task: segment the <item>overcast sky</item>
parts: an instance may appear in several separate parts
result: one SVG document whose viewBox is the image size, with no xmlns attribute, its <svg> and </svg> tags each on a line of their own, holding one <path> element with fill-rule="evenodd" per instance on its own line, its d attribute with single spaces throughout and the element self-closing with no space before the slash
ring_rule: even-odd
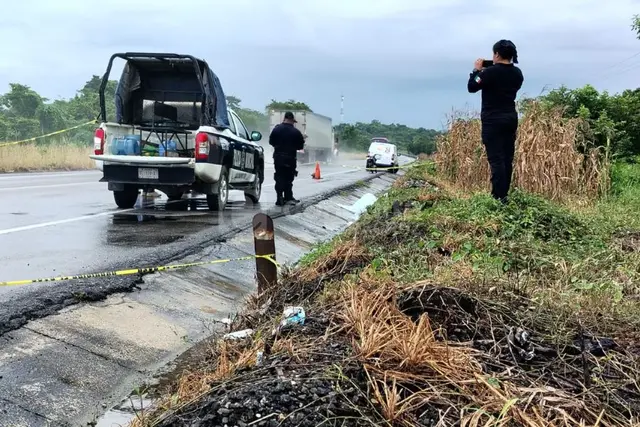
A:
<svg viewBox="0 0 640 427">
<path fill-rule="evenodd" d="M 7 91 L 9 81 L 27 84 L 48 98 L 69 97 L 93 74 L 103 75 L 109 56 L 116 51 L 164 51 L 194 54 L 205 59 L 221 79 L 226 94 L 240 97 L 244 106 L 262 110 L 271 98 L 282 100 L 293 98 L 308 103 L 316 112 L 331 116 L 337 124 L 340 119 L 340 97 L 343 92 L 345 122 L 378 120 L 441 129 L 449 111 L 479 107 L 479 96 L 466 93 L 467 78 L 476 57 L 490 57 L 492 44 L 500 38 L 511 39 L 517 46 L 526 84 L 520 94 L 537 95 L 545 88 L 565 84 L 573 88 L 588 83 L 614 92 L 639 86 L 640 45 L 630 28 L 632 16 L 640 11 L 640 0 L 474 0 L 99 0 L 24 0 L 16 1 L 4 0 L 0 17 L 0 92 Z"/>
</svg>

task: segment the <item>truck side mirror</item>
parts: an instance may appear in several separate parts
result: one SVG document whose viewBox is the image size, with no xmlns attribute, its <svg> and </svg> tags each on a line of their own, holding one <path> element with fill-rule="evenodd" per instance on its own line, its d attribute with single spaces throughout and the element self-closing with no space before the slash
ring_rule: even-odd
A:
<svg viewBox="0 0 640 427">
<path fill-rule="evenodd" d="M 257 131 L 253 131 L 250 136 L 251 140 L 252 141 L 257 142 L 261 140 L 262 139 L 262 135 L 261 133 Z"/>
</svg>

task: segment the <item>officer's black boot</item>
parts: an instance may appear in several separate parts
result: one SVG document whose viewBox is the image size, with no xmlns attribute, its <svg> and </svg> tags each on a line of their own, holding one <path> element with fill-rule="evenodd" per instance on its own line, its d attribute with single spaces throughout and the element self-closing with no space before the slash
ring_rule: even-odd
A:
<svg viewBox="0 0 640 427">
<path fill-rule="evenodd" d="M 301 201 L 295 198 L 294 199 L 292 192 L 290 193 L 284 193 L 286 194 L 284 200 L 285 203 L 290 204 L 297 204 Z"/>
<path fill-rule="evenodd" d="M 301 202 L 293 197 L 292 186 L 293 186 L 291 182 L 291 185 L 285 190 L 284 195 L 284 202 L 287 204 L 296 204 Z"/>
</svg>

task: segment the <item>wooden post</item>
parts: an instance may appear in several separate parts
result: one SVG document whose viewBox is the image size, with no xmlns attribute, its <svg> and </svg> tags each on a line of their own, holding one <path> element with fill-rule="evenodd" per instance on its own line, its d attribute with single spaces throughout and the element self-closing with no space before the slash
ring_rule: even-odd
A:
<svg viewBox="0 0 640 427">
<path fill-rule="evenodd" d="M 275 261 L 276 250 L 274 236 L 274 226 L 272 218 L 263 213 L 257 213 L 253 219 L 253 228 L 255 251 L 256 256 L 265 255 L 271 255 Z M 260 258 L 256 258 L 256 267 L 258 286 L 258 292 L 260 293 L 266 288 L 277 284 L 277 275 L 278 273 L 277 266 L 268 259 Z"/>
</svg>

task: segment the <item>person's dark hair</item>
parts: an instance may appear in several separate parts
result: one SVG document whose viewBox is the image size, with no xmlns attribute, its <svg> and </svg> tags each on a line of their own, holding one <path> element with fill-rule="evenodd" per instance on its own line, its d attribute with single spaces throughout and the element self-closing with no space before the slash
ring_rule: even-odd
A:
<svg viewBox="0 0 640 427">
<path fill-rule="evenodd" d="M 502 58 L 506 60 L 513 60 L 513 63 L 518 63 L 518 56 L 516 47 L 514 43 L 509 40 L 504 40 L 504 39 L 497 42 L 493 45 L 493 52 L 498 54 Z"/>
</svg>

